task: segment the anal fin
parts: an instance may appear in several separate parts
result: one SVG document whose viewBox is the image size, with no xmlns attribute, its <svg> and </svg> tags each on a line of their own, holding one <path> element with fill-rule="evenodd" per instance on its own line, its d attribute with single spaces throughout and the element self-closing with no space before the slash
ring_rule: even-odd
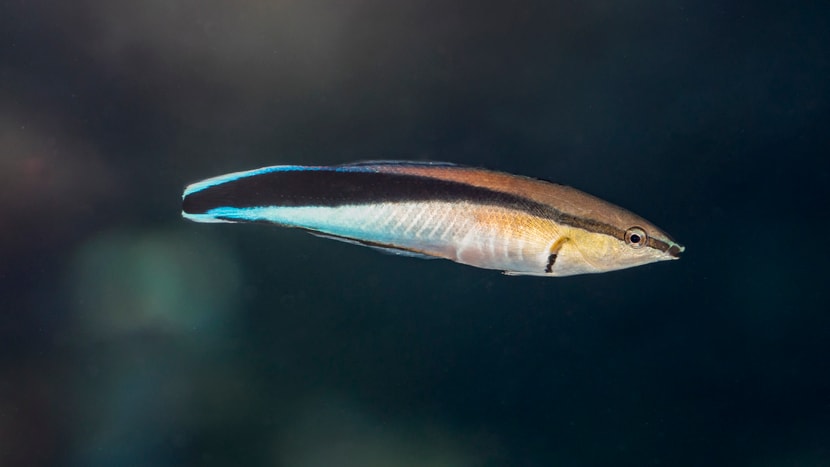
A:
<svg viewBox="0 0 830 467">
<path fill-rule="evenodd" d="M 315 231 L 307 230 L 311 234 L 318 237 L 335 240 L 351 244 L 363 246 L 371 248 L 382 253 L 424 259 L 437 259 L 437 257 L 403 248 L 397 247 L 391 245 L 362 240 Z"/>
</svg>

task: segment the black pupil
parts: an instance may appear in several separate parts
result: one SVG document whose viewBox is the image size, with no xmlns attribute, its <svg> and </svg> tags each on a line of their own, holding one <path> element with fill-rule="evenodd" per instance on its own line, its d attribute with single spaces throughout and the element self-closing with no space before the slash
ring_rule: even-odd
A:
<svg viewBox="0 0 830 467">
<path fill-rule="evenodd" d="M 630 239 L 631 242 L 634 243 L 640 243 L 641 239 L 640 235 L 636 234 L 631 234 Z"/>
</svg>

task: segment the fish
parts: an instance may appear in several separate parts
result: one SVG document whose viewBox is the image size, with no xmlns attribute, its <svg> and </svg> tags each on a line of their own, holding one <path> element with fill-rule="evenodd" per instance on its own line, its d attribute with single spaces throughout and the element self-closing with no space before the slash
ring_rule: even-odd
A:
<svg viewBox="0 0 830 467">
<path fill-rule="evenodd" d="M 613 271 L 661 261 L 678 259 L 685 248 L 656 226 L 636 214 L 571 187 L 539 179 L 496 171 L 441 162 L 385 161 L 368 161 L 330 166 L 279 165 L 226 174 L 189 184 L 182 195 L 182 216 L 192 221 L 210 223 L 260 223 L 305 230 L 315 235 L 369 247 L 400 255 L 424 258 L 441 258 L 479 268 L 499 270 L 508 275 L 565 276 Z"/>
</svg>

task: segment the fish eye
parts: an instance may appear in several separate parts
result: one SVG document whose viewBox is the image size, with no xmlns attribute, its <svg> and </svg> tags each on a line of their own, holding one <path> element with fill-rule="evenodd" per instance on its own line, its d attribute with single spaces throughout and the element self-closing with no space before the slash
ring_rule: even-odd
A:
<svg viewBox="0 0 830 467">
<path fill-rule="evenodd" d="M 647 234 L 642 228 L 638 227 L 630 227 L 625 233 L 625 240 L 627 244 L 634 248 L 640 248 L 646 245 L 647 239 Z"/>
</svg>

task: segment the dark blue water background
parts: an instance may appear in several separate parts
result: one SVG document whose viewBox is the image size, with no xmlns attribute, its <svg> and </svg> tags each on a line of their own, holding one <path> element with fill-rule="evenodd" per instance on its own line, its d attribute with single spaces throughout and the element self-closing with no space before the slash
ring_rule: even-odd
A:
<svg viewBox="0 0 830 467">
<path fill-rule="evenodd" d="M 830 133 L 830 20 L 826 2 L 608 1 L 557 2 L 331 1 L 285 2 L 103 1 L 10 1 L 0 5 L 0 465 L 19 465 L 539 466 L 642 465 L 830 466 L 830 323 L 827 264 Z M 635 211 L 667 230 L 688 248 L 682 260 L 600 275 L 555 279 L 510 277 L 446 262 L 398 258 L 280 228 L 191 224 L 178 217 L 183 186 L 209 176 L 271 164 L 321 164 L 393 158 L 448 161 L 534 176 L 569 184 Z"/>
</svg>

